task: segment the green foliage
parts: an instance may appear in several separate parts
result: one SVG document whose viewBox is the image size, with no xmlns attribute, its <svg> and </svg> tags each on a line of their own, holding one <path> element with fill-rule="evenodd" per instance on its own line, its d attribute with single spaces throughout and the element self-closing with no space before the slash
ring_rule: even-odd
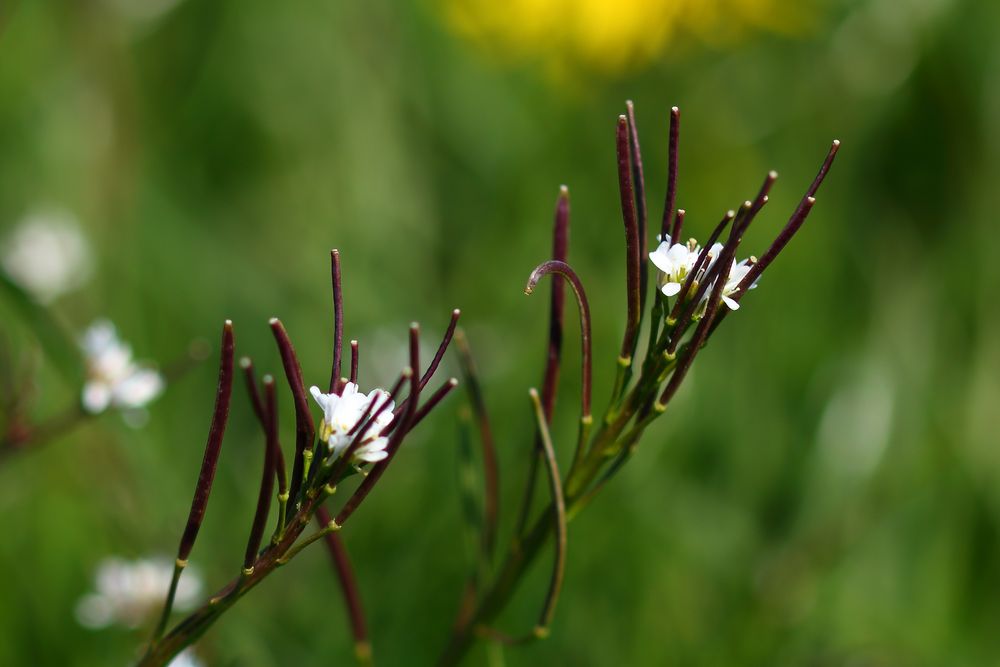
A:
<svg viewBox="0 0 1000 667">
<path fill-rule="evenodd" d="M 611 387 L 624 317 L 624 257 L 614 160 L 614 122 L 626 97 L 636 100 L 650 194 L 664 191 L 667 111 L 675 103 L 684 110 L 678 206 L 688 209 L 686 230 L 703 238 L 722 212 L 753 193 L 769 168 L 782 174 L 743 248 L 759 254 L 792 209 L 833 137 L 845 146 L 807 225 L 703 352 L 679 397 L 649 431 L 633 460 L 571 528 L 572 551 L 550 639 L 505 652 L 507 664 L 662 665 L 992 664 L 1000 652 L 1000 448 L 1000 322 L 992 289 L 1000 283 L 994 189 L 1000 175 L 996 33 L 1000 7 L 973 0 L 847 0 L 817 4 L 810 32 L 792 37 L 755 35 L 725 47 L 675 50 L 640 72 L 569 88 L 526 69 L 503 68 L 445 31 L 431 3 L 187 2 L 152 22 L 126 19 L 113 2 L 17 3 L 0 11 L 0 238 L 26 210 L 51 201 L 77 213 L 97 253 L 97 272 L 88 287 L 57 302 L 60 319 L 80 329 L 98 315 L 112 318 L 140 356 L 167 364 L 230 317 L 260 372 L 281 372 L 266 321 L 280 315 L 297 345 L 307 383 L 324 384 L 329 372 L 330 315 L 327 252 L 336 245 L 343 254 L 347 338 L 361 339 L 361 385 L 390 384 L 405 361 L 406 324 L 418 319 L 432 342 L 461 306 L 500 444 L 502 533 L 509 534 L 535 426 L 524 392 L 540 382 L 545 350 L 545 303 L 521 293 L 530 269 L 547 257 L 552 204 L 562 182 L 573 190 L 572 263 L 587 285 L 594 317 L 595 389 Z M 8 574 L 0 605 L 0 664 L 126 664 L 146 632 L 84 630 L 72 614 L 101 557 L 170 554 L 183 527 L 211 412 L 215 370 L 208 362 L 170 385 L 141 431 L 110 414 L 0 467 L 0 570 Z M 456 414 L 464 397 L 458 392 L 415 433 L 343 536 L 358 572 L 377 664 L 429 664 L 443 646 L 469 569 L 456 476 Z M 353 648 L 335 578 L 318 548 L 267 580 L 220 621 L 198 646 L 208 665 L 308 665 L 350 661 Z M 259 429 L 239 391 L 210 506 L 192 557 L 213 589 L 238 573 L 259 482 Z M 562 392 L 552 435 L 561 461 L 568 461 L 575 441 L 579 343 L 567 334 Z M 536 615 L 550 565 L 541 560 L 498 625 L 519 628 Z M 50 364 L 38 378 L 38 419 L 75 400 Z M 22 347 L 35 339 L 10 299 L 0 300 L 1 327 Z M 292 404 L 281 402 L 283 424 L 292 424 Z"/>
</svg>

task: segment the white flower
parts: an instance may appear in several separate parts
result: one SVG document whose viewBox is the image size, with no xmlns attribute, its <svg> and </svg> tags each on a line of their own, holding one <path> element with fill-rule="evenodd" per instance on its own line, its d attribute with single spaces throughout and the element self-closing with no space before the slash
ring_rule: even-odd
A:
<svg viewBox="0 0 1000 667">
<path fill-rule="evenodd" d="M 685 280 L 693 269 L 702 250 L 694 238 L 686 244 L 672 243 L 668 234 L 654 252 L 649 253 L 649 258 L 661 273 L 659 277 L 662 293 L 666 296 L 673 296 L 679 293 Z M 733 261 L 722 289 L 722 302 L 732 310 L 739 310 L 739 303 L 731 297 L 736 293 L 739 285 L 750 270 L 756 260 L 752 258 L 738 262 Z M 708 250 L 707 260 L 693 280 L 701 281 L 712 269 L 717 260 L 721 257 L 724 248 L 723 244 L 716 242 Z M 695 317 L 703 315 L 713 289 L 714 282 L 705 288 Z M 756 281 L 747 289 L 753 289 L 757 287 Z"/>
<path fill-rule="evenodd" d="M 152 368 L 133 362 L 131 347 L 119 339 L 114 325 L 106 320 L 99 320 L 90 326 L 81 338 L 80 344 L 86 358 L 88 379 L 84 386 L 81 399 L 84 409 L 91 413 L 100 413 L 110 406 L 127 409 L 141 408 L 154 399 L 163 391 L 165 383 L 161 375 Z"/>
<path fill-rule="evenodd" d="M 92 265 L 89 247 L 74 216 L 66 211 L 53 210 L 35 212 L 26 216 L 12 233 L 6 238 L 0 251 L 0 263 L 9 276 L 41 303 L 49 303 L 57 297 L 82 285 L 91 273 Z"/>
<path fill-rule="evenodd" d="M 95 590 L 81 598 L 76 607 L 76 619 L 85 627 L 96 629 L 115 624 L 137 627 L 150 620 L 161 608 L 168 590 L 173 571 L 173 563 L 165 558 L 144 559 L 129 561 L 119 558 L 108 558 L 101 562 L 95 576 Z M 202 587 L 201 577 L 190 565 L 179 581 L 174 601 L 174 608 L 181 611 L 191 610 L 198 601 Z"/>
<path fill-rule="evenodd" d="M 203 663 L 199 660 L 194 652 L 190 647 L 181 652 L 169 663 L 169 667 L 202 667 Z"/>
<path fill-rule="evenodd" d="M 359 392 L 356 384 L 348 382 L 340 395 L 323 393 L 316 385 L 310 388 L 311 393 L 324 412 L 324 416 L 320 426 L 320 439 L 327 443 L 330 451 L 334 458 L 339 457 L 358 434 L 351 431 L 361 420 L 378 412 L 383 404 L 388 403 L 379 413 L 367 429 L 358 448 L 352 456 L 352 462 L 376 462 L 384 459 L 389 455 L 385 450 L 389 438 L 378 434 L 392 422 L 394 403 L 387 392 L 381 389 L 375 389 L 366 395 Z"/>
<path fill-rule="evenodd" d="M 731 310 L 740 310 L 740 303 L 731 297 L 735 294 L 741 283 L 753 265 L 753 261 L 749 259 L 745 259 L 738 263 L 734 260 L 732 264 L 729 268 L 729 273 L 726 277 L 726 282 L 722 287 L 722 302 Z M 713 281 L 701 298 L 701 303 L 703 308 L 708 302 L 709 295 L 713 292 L 715 282 Z M 749 289 L 754 289 L 758 286 L 756 279 Z M 723 247 L 719 244 L 717 244 L 720 253 Z M 714 245 L 712 250 L 715 250 Z"/>
<path fill-rule="evenodd" d="M 723 287 L 722 292 L 722 299 L 726 306 L 735 311 L 739 309 L 739 303 L 730 297 L 735 293 L 752 266 L 750 259 L 745 259 L 737 263 L 734 261 L 730 269 L 726 283 Z M 758 286 L 756 280 L 748 289 L 754 289 Z"/>
<path fill-rule="evenodd" d="M 679 293 L 687 276 L 694 266 L 701 249 L 693 242 L 686 244 L 672 243 L 668 234 L 655 251 L 649 253 L 649 258 L 660 272 L 659 280 L 661 292 L 666 296 L 673 296 Z"/>
</svg>

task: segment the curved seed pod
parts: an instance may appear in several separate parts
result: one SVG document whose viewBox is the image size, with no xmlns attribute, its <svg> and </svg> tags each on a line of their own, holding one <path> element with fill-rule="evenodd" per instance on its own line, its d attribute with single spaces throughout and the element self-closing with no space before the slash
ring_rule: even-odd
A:
<svg viewBox="0 0 1000 667">
<path fill-rule="evenodd" d="M 578 302 L 580 313 L 582 359 L 582 397 L 581 418 L 588 419 L 591 415 L 592 364 L 591 359 L 591 321 L 589 305 L 582 283 L 574 270 L 566 262 L 551 260 L 540 264 L 532 273 L 525 288 L 525 293 L 530 296 L 541 277 L 551 273 L 556 273 L 566 278 L 572 287 Z"/>
</svg>

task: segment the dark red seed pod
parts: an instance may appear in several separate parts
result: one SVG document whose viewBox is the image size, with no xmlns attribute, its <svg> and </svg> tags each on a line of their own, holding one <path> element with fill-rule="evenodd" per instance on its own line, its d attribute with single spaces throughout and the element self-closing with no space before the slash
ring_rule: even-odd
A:
<svg viewBox="0 0 1000 667">
<path fill-rule="evenodd" d="M 334 248 L 331 252 L 331 276 L 333 293 L 334 321 L 333 357 L 329 389 L 329 393 L 339 393 L 339 386 L 338 382 L 341 376 L 343 327 L 343 305 L 341 271 L 339 251 Z"/>
<path fill-rule="evenodd" d="M 203 460 L 185 529 L 180 542 L 177 558 L 180 561 L 186 561 L 194 545 L 207 508 L 228 419 L 232 390 L 234 351 L 233 323 L 227 319 L 223 327 L 217 393 Z"/>
<path fill-rule="evenodd" d="M 621 210 L 624 224 L 626 257 L 626 293 L 627 315 L 620 355 L 622 359 L 631 359 L 637 340 L 641 315 L 640 267 L 641 263 L 638 218 L 636 210 L 634 187 L 632 177 L 629 130 L 626 115 L 621 115 L 618 120 L 616 128 L 616 148 Z"/>
<path fill-rule="evenodd" d="M 284 373 L 294 400 L 296 427 L 296 443 L 290 491 L 293 506 L 301 486 L 304 467 L 304 451 L 311 446 L 315 432 L 315 428 L 304 386 L 300 366 L 293 346 L 283 325 L 279 319 L 271 318 L 270 325 L 281 357 Z"/>
</svg>

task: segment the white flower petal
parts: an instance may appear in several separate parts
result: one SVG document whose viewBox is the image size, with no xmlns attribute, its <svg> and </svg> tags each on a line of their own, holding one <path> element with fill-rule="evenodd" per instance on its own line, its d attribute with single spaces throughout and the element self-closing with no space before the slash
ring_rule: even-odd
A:
<svg viewBox="0 0 1000 667">
<path fill-rule="evenodd" d="M 388 457 L 388 453 L 383 450 L 370 452 L 358 453 L 355 457 L 356 459 L 367 462 L 373 463 L 381 461 Z"/>
<path fill-rule="evenodd" d="M 81 397 L 82 406 L 88 413 L 95 414 L 102 412 L 107 408 L 111 401 L 112 397 L 112 389 L 105 383 L 97 381 L 86 382 Z"/>
<path fill-rule="evenodd" d="M 656 268 L 665 273 L 669 273 L 671 271 L 672 265 L 668 254 L 669 248 L 665 248 L 665 244 L 663 244 L 656 251 L 649 253 L 649 258 Z"/>
<path fill-rule="evenodd" d="M 59 210 L 42 210 L 30 214 L 4 239 L 0 251 L 0 262 L 10 277 L 40 303 L 49 303 L 59 296 L 80 287 L 89 277 L 93 265 L 88 244 L 80 230 L 78 221 L 72 213 Z"/>
<path fill-rule="evenodd" d="M 160 395 L 165 387 L 165 383 L 162 376 L 154 370 L 146 368 L 139 368 L 116 385 L 113 391 L 115 405 L 119 407 L 132 408 L 142 407 Z"/>
</svg>

